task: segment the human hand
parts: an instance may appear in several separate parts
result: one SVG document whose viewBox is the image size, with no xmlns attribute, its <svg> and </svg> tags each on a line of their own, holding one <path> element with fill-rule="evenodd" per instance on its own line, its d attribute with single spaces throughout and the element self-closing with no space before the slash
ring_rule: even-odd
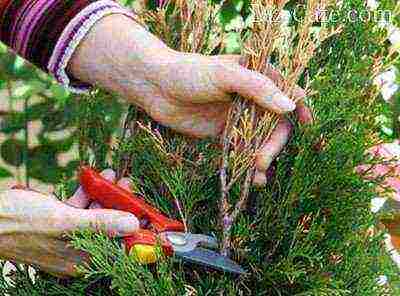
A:
<svg viewBox="0 0 400 296">
<path fill-rule="evenodd" d="M 98 204 L 90 202 L 84 192 L 80 189 L 68 200 L 64 203 L 58 200 L 53 196 L 43 194 L 27 190 L 13 189 L 0 192 L 0 258 L 36 266 L 43 270 L 58 276 L 76 276 L 77 272 L 75 266 L 88 259 L 86 254 L 71 247 L 64 235 L 79 230 L 90 229 L 96 231 L 104 231 L 111 237 L 125 236 L 134 232 L 139 228 L 139 223 L 135 216 L 129 213 L 101 208 Z M 109 180 L 115 179 L 115 173 L 109 169 L 101 173 Z M 121 179 L 118 185 L 129 188 L 129 180 Z"/>
<path fill-rule="evenodd" d="M 363 177 L 367 180 L 375 180 L 379 178 L 382 179 L 378 187 L 378 193 L 386 192 L 387 195 L 388 188 L 390 192 L 391 190 L 390 197 L 400 203 L 400 150 L 399 141 L 396 141 L 392 143 L 385 143 L 375 146 L 368 150 L 367 149 L 367 154 L 375 158 L 378 158 L 382 160 L 380 164 L 374 165 L 361 165 L 356 168 L 356 171 Z"/>
<path fill-rule="evenodd" d="M 177 52 L 171 49 L 139 25 L 127 17 L 119 15 L 111 15 L 100 20 L 79 46 L 69 65 L 70 72 L 77 78 L 88 83 L 97 84 L 105 88 L 118 93 L 129 101 L 141 107 L 156 121 L 177 131 L 195 137 L 218 137 L 223 130 L 232 101 L 232 94 L 237 93 L 256 104 L 261 108 L 282 114 L 295 110 L 296 104 L 278 89 L 274 81 L 283 79 L 276 71 L 271 70 L 269 77 L 242 67 L 239 63 L 240 57 L 235 55 L 211 56 Z M 286 143 L 289 137 L 291 126 L 287 120 L 282 119 L 273 136 L 269 139 L 257 158 L 258 176 L 259 183 L 265 181 L 265 172 L 269 165 Z M 301 102 L 298 109 L 300 117 L 309 116 L 309 112 Z M 304 91 L 298 88 L 294 95 L 301 99 L 305 96 Z"/>
<path fill-rule="evenodd" d="M 394 202 L 390 201 L 386 204 L 390 207 L 395 204 L 397 206 L 391 210 L 398 212 L 398 207 L 397 205 L 400 201 L 400 151 L 399 140 L 392 143 L 386 143 L 375 146 L 368 150 L 367 154 L 373 157 L 381 160 L 381 163 L 376 165 L 361 165 L 356 168 L 357 173 L 367 180 L 379 180 L 380 182 L 377 188 L 377 194 L 387 197 L 393 200 Z M 397 214 L 381 219 L 382 224 L 386 227 L 390 235 L 391 242 L 394 248 L 400 251 L 400 215 Z M 378 211 L 380 209 L 374 209 L 374 211 Z"/>
</svg>

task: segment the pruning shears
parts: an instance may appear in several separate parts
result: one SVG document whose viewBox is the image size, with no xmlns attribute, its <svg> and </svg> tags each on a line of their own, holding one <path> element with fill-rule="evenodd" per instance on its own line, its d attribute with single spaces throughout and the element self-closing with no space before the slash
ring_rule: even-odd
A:
<svg viewBox="0 0 400 296">
<path fill-rule="evenodd" d="M 186 261 L 198 264 L 220 270 L 240 275 L 245 274 L 245 270 L 234 261 L 212 250 L 218 247 L 218 241 L 213 237 L 201 234 L 193 234 L 185 231 L 185 227 L 182 222 L 169 218 L 138 196 L 106 179 L 90 167 L 82 167 L 80 171 L 80 183 L 83 189 L 90 199 L 97 202 L 106 208 L 120 210 L 132 213 L 140 220 L 145 220 L 150 224 L 146 228 L 140 229 L 130 236 L 124 238 L 125 246 L 129 253 L 133 253 L 136 257 L 138 261 L 144 264 L 156 262 L 158 258 L 157 253 L 157 246 L 160 246 L 164 255 L 169 256 L 177 256 Z"/>
</svg>

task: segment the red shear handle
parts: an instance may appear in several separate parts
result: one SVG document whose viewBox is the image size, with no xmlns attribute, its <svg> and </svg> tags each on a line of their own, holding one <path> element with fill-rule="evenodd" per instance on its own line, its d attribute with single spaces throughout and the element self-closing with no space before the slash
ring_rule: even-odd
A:
<svg viewBox="0 0 400 296">
<path fill-rule="evenodd" d="M 140 229 L 129 237 L 124 237 L 124 240 L 125 246 L 128 251 L 133 247 L 136 245 L 144 245 L 155 246 L 159 243 L 162 249 L 162 250 L 166 256 L 172 256 L 173 254 L 173 248 L 170 242 L 166 239 L 161 236 L 159 236 L 153 232 L 149 230 L 144 229 Z"/>
<path fill-rule="evenodd" d="M 145 219 L 149 221 L 153 227 L 155 231 L 159 232 L 170 231 L 184 231 L 184 225 L 179 221 L 171 219 L 165 216 L 159 211 L 147 203 L 142 199 L 125 189 L 111 182 L 89 167 L 82 167 L 80 171 L 80 183 L 85 191 L 91 199 L 96 201 L 106 208 L 124 211 L 132 213 L 139 219 Z"/>
</svg>

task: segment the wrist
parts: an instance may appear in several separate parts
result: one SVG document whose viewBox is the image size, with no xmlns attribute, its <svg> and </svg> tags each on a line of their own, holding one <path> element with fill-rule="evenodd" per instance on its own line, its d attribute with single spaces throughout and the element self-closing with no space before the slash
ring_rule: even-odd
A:
<svg viewBox="0 0 400 296">
<path fill-rule="evenodd" d="M 169 62 L 170 57 L 176 54 L 173 50 L 169 48 L 160 40 L 150 33 L 142 26 L 133 20 L 123 15 L 115 14 L 104 17 L 98 21 L 78 47 L 74 53 L 68 67 L 68 71 L 76 78 L 83 82 L 98 86 L 117 93 L 133 103 L 143 106 L 142 95 L 137 90 L 137 84 L 143 82 L 143 78 L 150 79 L 161 71 L 162 66 Z"/>
</svg>

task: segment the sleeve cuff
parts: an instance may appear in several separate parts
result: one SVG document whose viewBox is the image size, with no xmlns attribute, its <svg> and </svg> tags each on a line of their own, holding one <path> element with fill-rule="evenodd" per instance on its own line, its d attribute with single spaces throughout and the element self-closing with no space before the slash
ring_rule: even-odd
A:
<svg viewBox="0 0 400 296">
<path fill-rule="evenodd" d="M 57 81 L 66 87 L 70 91 L 77 94 L 86 93 L 91 89 L 90 85 L 79 81 L 68 75 L 66 69 L 73 54 L 81 42 L 95 24 L 98 21 L 105 16 L 113 14 L 122 14 L 135 20 L 135 14 L 112 0 L 102 0 L 93 3 L 87 6 L 74 17 L 65 28 L 57 42 L 53 51 L 47 67 L 49 73 L 53 75 Z"/>
</svg>

